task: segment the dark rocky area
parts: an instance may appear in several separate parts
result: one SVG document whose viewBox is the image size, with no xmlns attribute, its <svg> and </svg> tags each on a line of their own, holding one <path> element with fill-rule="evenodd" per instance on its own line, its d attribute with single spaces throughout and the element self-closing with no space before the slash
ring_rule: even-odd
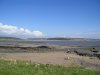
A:
<svg viewBox="0 0 100 75">
<path fill-rule="evenodd" d="M 48 52 L 59 51 L 63 51 L 67 53 L 71 53 L 76 54 L 80 56 L 87 56 L 92 57 L 96 57 L 100 59 L 100 50 L 95 49 L 94 47 L 92 48 L 93 47 L 85 48 L 80 47 L 74 48 L 67 48 L 59 49 L 61 48 L 58 49 L 55 47 L 44 46 L 30 47 L 22 47 L 8 46 L 0 46 L 0 53 L 17 53 L 15 52 L 19 53 L 22 52 L 20 53 L 25 52 L 25 53 L 30 52 Z"/>
</svg>

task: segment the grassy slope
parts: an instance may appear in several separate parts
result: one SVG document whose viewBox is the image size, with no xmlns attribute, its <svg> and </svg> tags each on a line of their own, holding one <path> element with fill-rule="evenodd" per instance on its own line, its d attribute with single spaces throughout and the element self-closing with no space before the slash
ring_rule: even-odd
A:
<svg viewBox="0 0 100 75">
<path fill-rule="evenodd" d="M 0 75 L 100 75 L 100 71 L 89 70 L 87 69 L 76 67 L 69 67 L 69 68 L 56 65 L 47 65 L 39 64 L 41 65 L 35 64 L 33 64 L 29 62 L 18 61 L 12 60 L 0 60 Z"/>
<path fill-rule="evenodd" d="M 0 37 L 0 40 L 18 40 L 31 41 L 54 41 L 55 40 L 56 41 L 61 40 L 65 40 L 78 41 L 94 41 L 92 40 L 96 41 L 100 41 L 100 39 L 96 39 L 84 38 L 62 38 L 64 37 L 60 38 L 62 37 L 50 38 L 30 38 L 24 39 L 13 37 Z"/>
<path fill-rule="evenodd" d="M 57 38 L 28 38 L 28 40 L 50 40 L 48 41 L 53 40 L 69 40 L 76 41 L 74 40 L 79 41 L 91 41 L 96 40 L 94 41 L 99 41 L 100 39 L 96 39 L 86 38 L 65 38 L 61 37 L 63 38 L 59 37 L 55 37 Z"/>
<path fill-rule="evenodd" d="M 24 40 L 19 38 L 13 37 L 0 37 L 0 41 L 11 41 L 12 40 L 17 41 Z"/>
</svg>

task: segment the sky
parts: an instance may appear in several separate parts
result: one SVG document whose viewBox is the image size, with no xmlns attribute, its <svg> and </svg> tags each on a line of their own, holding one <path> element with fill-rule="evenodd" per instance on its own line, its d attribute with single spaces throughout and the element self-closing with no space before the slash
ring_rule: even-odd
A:
<svg viewBox="0 0 100 75">
<path fill-rule="evenodd" d="M 45 37 L 62 37 L 85 38 L 100 38 L 100 0 L 0 0 L 0 36 L 12 36 L 24 38 Z"/>
</svg>

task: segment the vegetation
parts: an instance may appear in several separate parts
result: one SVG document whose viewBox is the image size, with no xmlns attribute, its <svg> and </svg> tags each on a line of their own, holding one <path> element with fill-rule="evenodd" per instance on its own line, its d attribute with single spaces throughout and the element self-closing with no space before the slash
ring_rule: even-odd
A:
<svg viewBox="0 0 100 75">
<path fill-rule="evenodd" d="M 48 40 L 73 40 L 73 38 L 48 38 Z"/>
<path fill-rule="evenodd" d="M 22 39 L 14 37 L 0 37 L 0 40 L 22 40 Z"/>
<path fill-rule="evenodd" d="M 57 40 L 71 40 L 76 41 L 74 40 L 79 41 L 91 41 L 95 40 L 96 41 L 100 41 L 100 39 L 96 39 L 84 38 L 73 38 L 61 37 L 48 38 L 28 38 L 24 39 L 13 37 L 0 37 L 0 40 L 18 40 L 31 41 L 36 41 L 34 40 L 39 41 L 43 41 L 54 40 L 52 41 Z"/>
<path fill-rule="evenodd" d="M 36 64 L 29 62 L 21 61 L 11 60 L 7 60 L 1 59 L 0 62 L 0 75 L 100 75 L 100 71 L 91 70 L 82 68 L 83 67 L 68 67 L 70 68 L 66 67 L 65 67 L 57 65 L 51 65 L 47 64 L 47 65 L 40 64 Z"/>
<path fill-rule="evenodd" d="M 68 38 L 64 37 L 66 38 L 62 37 L 56 37 L 54 38 L 29 38 L 26 40 L 34 40 L 32 41 L 36 40 L 43 41 L 45 40 L 46 41 L 50 40 L 48 41 L 54 40 L 52 41 L 57 40 L 65 40 L 78 41 L 94 41 L 92 40 L 96 41 L 100 41 L 100 39 L 96 39 L 86 38 Z"/>
</svg>

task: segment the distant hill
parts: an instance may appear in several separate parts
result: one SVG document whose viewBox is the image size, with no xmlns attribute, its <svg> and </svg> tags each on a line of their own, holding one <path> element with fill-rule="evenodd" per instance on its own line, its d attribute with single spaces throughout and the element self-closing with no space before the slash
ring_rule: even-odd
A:
<svg viewBox="0 0 100 75">
<path fill-rule="evenodd" d="M 27 38 L 27 40 L 47 40 L 47 38 Z"/>
<path fill-rule="evenodd" d="M 50 41 L 55 40 L 66 40 L 79 41 L 91 41 L 96 40 L 94 41 L 98 40 L 97 41 L 99 40 L 100 42 L 100 39 L 95 39 L 83 38 L 61 38 L 63 37 L 59 38 L 61 37 L 49 38 L 30 38 L 24 39 L 13 37 L 0 37 L 0 40 L 20 40 L 33 41 L 38 41 L 36 40 L 41 41 L 45 41 L 52 40 Z"/>
<path fill-rule="evenodd" d="M 74 38 L 47 38 L 47 40 L 74 40 Z"/>
<path fill-rule="evenodd" d="M 58 37 L 54 38 L 28 38 L 28 40 L 70 40 L 79 41 L 77 40 L 82 41 L 89 41 L 96 40 L 100 40 L 100 39 L 96 39 L 84 38 L 63 38 Z"/>
<path fill-rule="evenodd" d="M 0 40 L 22 40 L 20 38 L 12 37 L 0 37 Z"/>
</svg>

